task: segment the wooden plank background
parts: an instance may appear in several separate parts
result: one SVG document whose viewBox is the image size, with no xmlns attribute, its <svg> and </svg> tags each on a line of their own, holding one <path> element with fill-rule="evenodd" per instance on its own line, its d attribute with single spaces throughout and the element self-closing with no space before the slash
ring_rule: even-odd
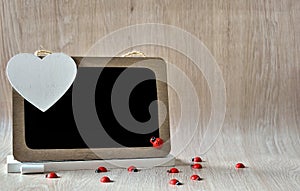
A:
<svg viewBox="0 0 300 191">
<path fill-rule="evenodd" d="M 0 60 L 0 190 L 148 190 L 300 190 L 300 184 L 300 47 L 300 0 L 206 0 L 192 0 L 188 1 L 172 0 L 160 1 L 156 0 L 66 1 L 2 0 L 0 4 Z M 62 178 L 57 180 L 46 180 L 43 175 L 34 175 L 22 176 L 18 174 L 7 174 L 5 165 L 6 155 L 11 154 L 12 116 L 11 88 L 5 76 L 5 66 L 10 57 L 19 52 L 33 52 L 41 46 L 56 52 L 64 52 L 73 56 L 80 56 L 85 54 L 95 42 L 111 32 L 126 26 L 144 23 L 159 23 L 177 26 L 198 37 L 208 48 L 216 60 L 222 72 L 226 87 L 226 115 L 222 131 L 215 144 L 203 157 L 205 160 L 203 169 L 198 172 L 205 180 L 195 183 L 188 179 L 193 172 L 188 165 L 177 166 L 183 172 L 173 176 L 166 174 L 167 168 L 157 168 L 145 170 L 135 174 L 129 174 L 123 170 L 113 170 L 107 173 L 115 182 L 108 185 L 100 185 L 99 180 L 100 176 L 92 171 L 60 172 Z M 200 114 L 200 125 L 190 143 L 177 157 L 180 161 L 187 162 L 195 155 L 201 153 L 199 149 L 203 128 L 207 125 L 211 112 L 211 99 L 208 86 L 201 72 L 195 72 L 195 65 L 183 55 L 164 47 L 148 46 L 134 47 L 149 56 L 158 56 L 164 58 L 185 72 L 194 84 L 199 96 Z M 176 92 L 170 90 L 171 133 L 179 131 L 183 136 L 192 130 L 193 123 L 181 128 L 177 126 L 181 114 Z M 172 176 L 180 179 L 185 184 L 177 188 L 170 187 L 167 182 Z M 172 141 L 172 150 L 175 151 L 186 145 L 178 138 Z M 250 168 L 239 170 L 234 170 L 234 164 L 239 161 L 243 162 Z M 96 56 L 103 56 L 100 51 Z M 117 42 L 110 46 L 118 46 Z M 186 87 L 182 83 L 182 91 Z"/>
</svg>

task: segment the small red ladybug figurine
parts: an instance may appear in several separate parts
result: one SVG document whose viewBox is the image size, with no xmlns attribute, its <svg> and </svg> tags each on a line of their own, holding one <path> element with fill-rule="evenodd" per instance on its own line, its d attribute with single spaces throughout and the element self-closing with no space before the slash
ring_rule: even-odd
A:
<svg viewBox="0 0 300 191">
<path fill-rule="evenodd" d="M 169 182 L 169 184 L 174 185 L 181 185 L 183 184 L 176 179 L 171 179 Z"/>
<path fill-rule="evenodd" d="M 194 180 L 197 181 L 195 180 L 199 181 L 202 179 L 197 175 L 195 174 L 190 177 L 192 179 L 190 180 Z"/>
<path fill-rule="evenodd" d="M 237 163 L 236 166 L 236 168 L 245 168 L 245 165 L 242 163 Z"/>
<path fill-rule="evenodd" d="M 51 172 L 49 173 L 44 177 L 49 178 L 59 178 L 59 177 L 55 172 Z"/>
<path fill-rule="evenodd" d="M 194 157 L 193 159 L 192 157 L 192 162 L 202 162 L 202 159 L 199 157 Z"/>
<path fill-rule="evenodd" d="M 161 138 L 157 138 L 153 136 L 152 138 L 151 136 L 150 142 L 152 143 L 153 147 L 157 148 L 161 148 L 163 144 L 163 140 Z"/>
<path fill-rule="evenodd" d="M 200 164 L 194 164 L 190 166 L 194 169 L 201 169 L 202 167 L 202 165 Z"/>
<path fill-rule="evenodd" d="M 100 180 L 100 182 L 104 183 L 108 183 L 111 182 L 110 178 L 106 176 L 103 176 Z"/>
<path fill-rule="evenodd" d="M 107 172 L 107 169 L 105 167 L 101 166 L 99 167 L 95 170 L 95 173 L 106 172 Z"/>
<path fill-rule="evenodd" d="M 169 173 L 179 173 L 179 170 L 176 168 L 172 168 L 166 171 Z"/>
<path fill-rule="evenodd" d="M 127 170 L 130 172 L 138 172 L 138 169 L 134 166 L 129 166 Z"/>
</svg>

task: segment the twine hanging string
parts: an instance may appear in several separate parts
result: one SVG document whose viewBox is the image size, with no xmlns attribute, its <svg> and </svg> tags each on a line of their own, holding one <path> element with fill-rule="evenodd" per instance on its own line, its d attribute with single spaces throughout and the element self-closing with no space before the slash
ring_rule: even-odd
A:
<svg viewBox="0 0 300 191">
<path fill-rule="evenodd" d="M 143 52 L 135 50 L 128 52 L 122 55 L 122 57 L 146 57 L 146 56 Z M 46 56 L 53 53 L 52 52 L 52 51 L 44 49 L 41 45 L 40 48 L 41 49 L 36 50 L 34 53 L 35 56 L 42 56 L 42 57 Z"/>
<path fill-rule="evenodd" d="M 122 57 L 138 57 L 138 56 L 142 57 L 146 57 L 146 56 L 143 52 L 134 50 L 130 52 L 128 52 L 122 55 Z"/>
<path fill-rule="evenodd" d="M 46 56 L 53 53 L 52 52 L 52 51 L 44 49 L 43 46 L 40 46 L 40 49 L 36 50 L 34 53 L 35 56 L 42 56 L 42 57 Z"/>
</svg>

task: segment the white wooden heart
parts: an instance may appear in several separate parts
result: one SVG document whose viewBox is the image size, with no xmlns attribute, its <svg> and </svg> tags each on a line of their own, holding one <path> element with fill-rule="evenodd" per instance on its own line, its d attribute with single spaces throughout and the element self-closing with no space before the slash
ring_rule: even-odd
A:
<svg viewBox="0 0 300 191">
<path fill-rule="evenodd" d="M 48 55 L 42 59 L 32 54 L 26 53 L 20 53 L 11 58 L 8 63 L 6 69 L 6 73 L 9 81 L 14 89 L 25 99 L 43 112 L 47 110 L 61 98 L 69 88 L 72 84 L 76 76 L 77 70 L 76 64 L 73 59 L 69 56 L 65 54 L 61 53 L 54 53 Z"/>
</svg>

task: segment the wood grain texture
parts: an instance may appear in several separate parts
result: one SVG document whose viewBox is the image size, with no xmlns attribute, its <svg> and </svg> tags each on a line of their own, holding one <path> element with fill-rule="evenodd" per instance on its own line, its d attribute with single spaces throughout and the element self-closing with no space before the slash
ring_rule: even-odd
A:
<svg viewBox="0 0 300 191">
<path fill-rule="evenodd" d="M 101 189 L 112 190 L 270 190 L 300 190 L 300 69 L 300 2 L 296 0 L 255 0 L 251 1 L 241 0 L 219 0 L 203 1 L 193 0 L 187 1 L 167 0 L 163 1 L 153 0 L 140 1 L 136 0 L 113 1 L 52 1 L 48 0 L 34 1 L 17 1 L 5 0 L 0 2 L 0 47 L 0 142 L 0 180 L 1 190 L 97 190 Z M 98 183 L 100 176 L 91 171 L 69 172 L 60 172 L 62 178 L 57 180 L 46 180 L 43 175 L 21 176 L 17 174 L 6 174 L 5 157 L 12 152 L 11 147 L 12 115 L 11 88 L 5 76 L 5 66 L 10 57 L 19 52 L 34 52 L 41 44 L 47 49 L 75 56 L 85 55 L 95 42 L 111 32 L 126 26 L 143 23 L 161 23 L 177 26 L 191 33 L 201 40 L 211 52 L 221 69 L 226 87 L 226 115 L 222 131 L 213 147 L 203 156 L 206 161 L 203 169 L 198 172 L 205 179 L 197 183 L 188 181 L 192 171 L 188 165 L 178 166 L 183 172 L 173 176 L 181 180 L 185 184 L 177 188 L 170 187 L 167 183 L 172 176 L 166 174 L 166 168 L 147 169 L 136 174 L 129 174 L 123 170 L 113 170 L 107 174 L 116 182 L 106 185 Z M 192 156 L 202 152 L 198 149 L 211 113 L 211 95 L 204 76 L 189 59 L 175 51 L 164 47 L 150 46 L 135 47 L 149 56 L 161 57 L 173 64 L 186 73 L 194 84 L 199 98 L 200 116 L 200 124 L 194 136 L 188 144 L 184 143 L 178 138 L 172 141 L 172 151 L 184 148 L 177 158 L 183 162 L 189 162 Z M 184 136 L 191 134 L 193 123 L 182 127 L 178 127 L 181 114 L 178 94 L 170 88 L 170 109 L 171 135 L 177 132 Z M 233 166 L 237 162 L 244 162 L 249 168 L 236 171 Z M 186 90 L 185 84 L 178 84 L 182 91 Z M 107 49 L 119 46 L 117 42 L 110 45 Z M 168 79 L 175 79 L 171 72 Z M 194 99 L 185 104 L 194 104 Z M 98 51 L 97 56 L 105 56 Z"/>
</svg>

